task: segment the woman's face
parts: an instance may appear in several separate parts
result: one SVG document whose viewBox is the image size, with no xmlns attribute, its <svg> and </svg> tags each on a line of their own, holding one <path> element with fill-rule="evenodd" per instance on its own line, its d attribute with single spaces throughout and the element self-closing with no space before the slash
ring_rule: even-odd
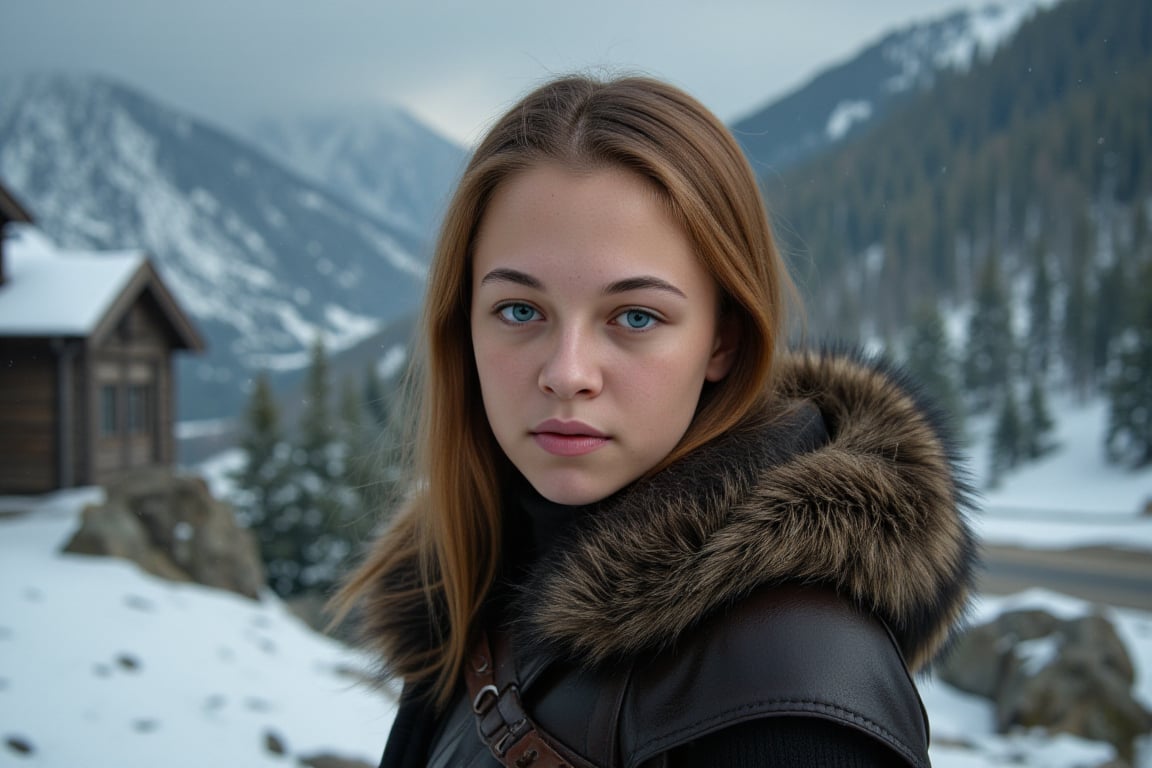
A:
<svg viewBox="0 0 1152 768">
<path fill-rule="evenodd" d="M 704 383 L 725 377 L 734 359 L 734 336 L 720 326 L 716 285 L 696 257 L 689 239 L 665 208 L 652 184 L 633 172 L 610 168 L 581 172 L 546 163 L 512 177 L 496 191 L 484 215 L 475 243 L 472 282 L 471 332 L 484 405 L 491 429 L 508 458 L 542 496 L 562 504 L 582 504 L 600 500 L 635 480 L 666 457 L 682 438 L 694 416 Z"/>
</svg>

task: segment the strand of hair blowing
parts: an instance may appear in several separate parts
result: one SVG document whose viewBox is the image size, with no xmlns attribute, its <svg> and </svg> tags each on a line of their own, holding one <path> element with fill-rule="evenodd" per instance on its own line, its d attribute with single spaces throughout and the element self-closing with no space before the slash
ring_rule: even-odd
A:
<svg viewBox="0 0 1152 768">
<path fill-rule="evenodd" d="M 447 211 L 430 273 L 423 315 L 422 381 L 411 499 L 333 600 L 339 617 L 358 605 L 365 633 L 374 639 L 391 673 L 429 686 L 436 703 L 445 707 L 460 676 L 477 613 L 493 581 L 500 558 L 501 490 L 510 470 L 485 420 L 470 337 L 471 249 L 486 206 L 499 185 L 517 173 L 546 161 L 577 168 L 624 167 L 649 179 L 693 243 L 701 262 L 717 281 L 723 322 L 733 323 L 739 341 L 736 362 L 725 379 L 707 388 L 696 416 L 680 444 L 652 473 L 735 426 L 766 406 L 778 338 L 783 338 L 788 305 L 797 296 L 776 248 L 755 179 L 739 147 L 722 123 L 698 102 L 672 86 L 645 78 L 623 78 L 602 83 L 586 77 L 567 77 L 546 84 L 524 98 L 495 124 L 473 155 Z M 408 616 L 416 589 L 432 621 L 427 649 L 389 646 L 389 630 Z M 419 562 L 419 584 L 377 586 L 413 560 Z"/>
</svg>

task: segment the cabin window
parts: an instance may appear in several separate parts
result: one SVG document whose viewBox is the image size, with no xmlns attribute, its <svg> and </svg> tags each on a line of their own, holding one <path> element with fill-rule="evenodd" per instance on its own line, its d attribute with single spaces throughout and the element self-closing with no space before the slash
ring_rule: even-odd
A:
<svg viewBox="0 0 1152 768">
<path fill-rule="evenodd" d="M 119 432 L 118 394 L 116 385 L 109 384 L 101 386 L 101 435 L 115 435 Z"/>
<path fill-rule="evenodd" d="M 146 433 L 150 431 L 152 425 L 150 387 L 147 385 L 137 384 L 129 387 L 127 407 L 128 431 L 133 434 Z"/>
</svg>

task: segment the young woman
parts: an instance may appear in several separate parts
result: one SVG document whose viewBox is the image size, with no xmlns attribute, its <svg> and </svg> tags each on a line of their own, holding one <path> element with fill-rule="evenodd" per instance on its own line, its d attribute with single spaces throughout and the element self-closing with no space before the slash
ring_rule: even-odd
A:
<svg viewBox="0 0 1152 768">
<path fill-rule="evenodd" d="M 975 549 L 962 512 L 966 495 L 937 416 L 900 375 L 850 354 L 789 352 L 782 349 L 791 284 L 773 241 L 754 176 L 729 132 L 703 106 L 670 85 L 640 77 L 601 82 L 576 76 L 547 83 L 514 106 L 479 144 L 451 202 L 430 274 L 423 320 L 423 382 L 411 496 L 337 599 L 355 608 L 388 676 L 402 678 L 405 693 L 384 754 L 383 766 L 856 766 L 927 765 L 927 721 L 908 671 L 922 668 L 941 648 L 965 607 Z"/>
</svg>

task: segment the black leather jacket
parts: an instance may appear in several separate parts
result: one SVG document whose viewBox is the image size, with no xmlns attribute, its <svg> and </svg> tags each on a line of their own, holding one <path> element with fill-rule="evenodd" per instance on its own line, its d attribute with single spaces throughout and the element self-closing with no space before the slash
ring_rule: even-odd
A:
<svg viewBox="0 0 1152 768">
<path fill-rule="evenodd" d="M 928 724 L 920 700 L 893 639 L 884 626 L 825 590 L 793 586 L 762 589 L 694 630 L 671 650 L 588 671 L 536 654 L 514 661 L 524 704 L 539 727 L 590 764 L 607 768 L 657 767 L 674 750 L 731 725 L 783 716 L 820 718 L 868 735 L 890 750 L 891 765 L 928 766 Z M 478 737 L 470 699 L 462 695 L 434 737 L 427 764 L 431 768 L 494 768 L 499 765 Z"/>
<path fill-rule="evenodd" d="M 682 746 L 739 725 L 799 717 L 844 726 L 891 751 L 894 764 L 927 765 L 927 724 L 909 672 L 923 668 L 943 646 L 965 610 L 977 550 L 964 513 L 971 500 L 940 417 L 899 372 L 852 355 L 805 353 L 783 357 L 778 380 L 779 403 L 804 403 L 741 425 L 656 474 L 605 500 L 557 539 L 556 551 L 514 582 L 511 635 L 525 706 L 542 728 L 598 766 L 656 766 Z M 409 691 L 386 750 L 385 766 L 437 765 L 493 765 L 478 742 L 466 701 L 444 717 L 433 717 Z M 395 611 L 366 613 L 364 631 L 385 660 L 428 648 L 429 613 L 441 611 L 436 594 L 410 588 L 419 583 L 417 562 L 402 563 L 380 580 L 379 590 L 412 594 L 412 604 Z"/>
</svg>

